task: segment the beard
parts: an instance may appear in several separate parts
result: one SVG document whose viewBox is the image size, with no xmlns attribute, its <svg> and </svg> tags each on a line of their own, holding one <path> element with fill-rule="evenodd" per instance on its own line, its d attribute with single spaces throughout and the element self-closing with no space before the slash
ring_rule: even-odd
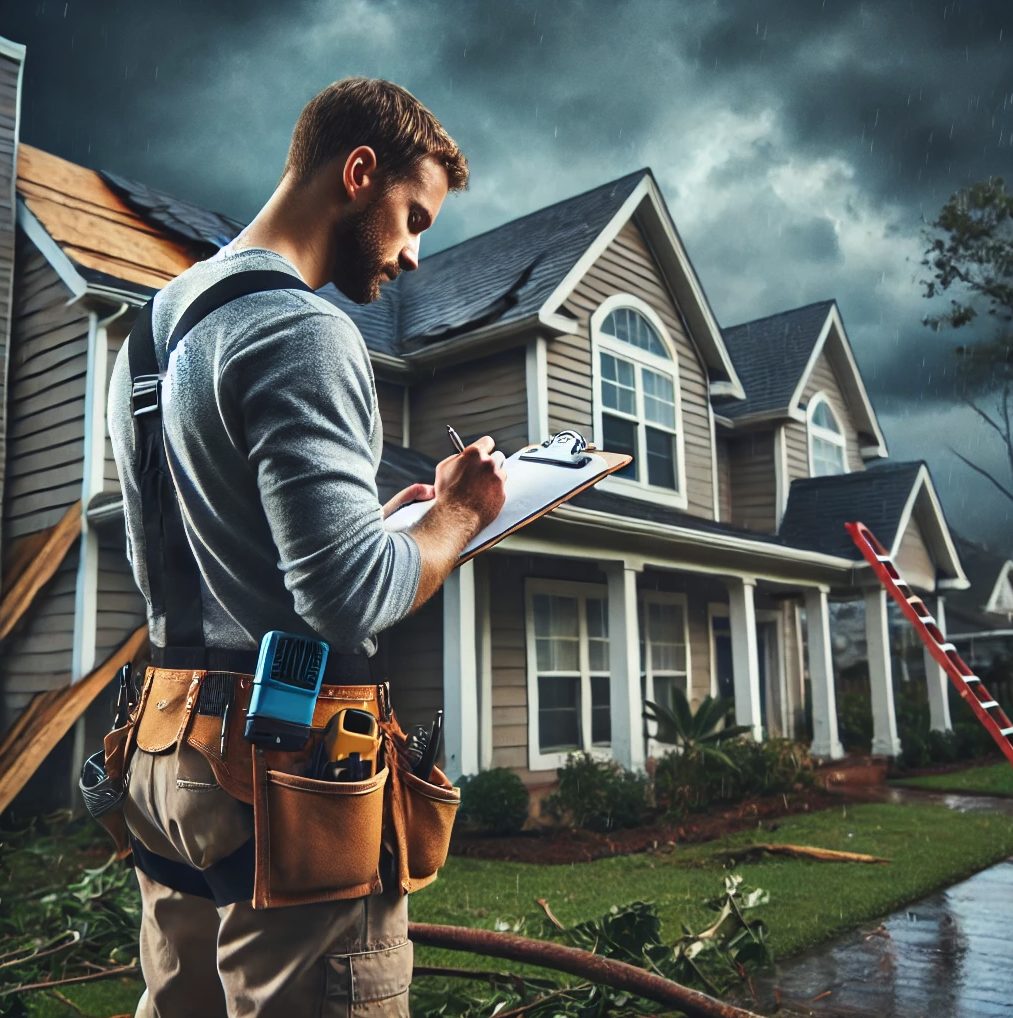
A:
<svg viewBox="0 0 1013 1018">
<path fill-rule="evenodd" d="M 373 200 L 370 204 L 341 223 L 336 234 L 336 254 L 332 277 L 334 284 L 344 295 L 357 304 L 367 304 L 379 300 L 381 280 L 385 278 L 388 271 L 393 275 L 399 274 L 398 264 L 384 261 L 382 247 L 381 210 L 382 196 Z"/>
</svg>

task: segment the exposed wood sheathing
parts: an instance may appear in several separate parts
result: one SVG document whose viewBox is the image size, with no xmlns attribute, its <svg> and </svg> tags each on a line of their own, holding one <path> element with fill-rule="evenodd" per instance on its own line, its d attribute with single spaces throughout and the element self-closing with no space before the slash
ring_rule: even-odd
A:
<svg viewBox="0 0 1013 1018">
<path fill-rule="evenodd" d="M 27 145 L 20 145 L 17 172 L 17 189 L 26 205 L 70 258 L 84 267 L 103 272 L 120 279 L 158 289 L 195 262 L 195 258 L 185 245 L 169 240 L 137 215 L 108 188 L 97 173 Z"/>
<path fill-rule="evenodd" d="M 125 663 L 135 660 L 147 649 L 147 625 L 138 628 L 116 652 L 99 667 L 77 683 L 39 694 L 19 716 L 0 744 L 0 812 L 6 809 L 56 745 Z"/>
</svg>

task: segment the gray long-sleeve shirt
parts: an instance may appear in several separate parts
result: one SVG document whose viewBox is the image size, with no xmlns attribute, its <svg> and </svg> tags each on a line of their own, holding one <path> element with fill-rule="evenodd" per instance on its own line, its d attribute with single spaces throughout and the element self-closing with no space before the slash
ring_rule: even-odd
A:
<svg viewBox="0 0 1013 1018">
<path fill-rule="evenodd" d="M 320 636 L 337 652 L 372 651 L 371 636 L 404 618 L 414 601 L 420 573 L 420 551 L 411 536 L 385 532 L 374 478 L 382 447 L 382 433 L 370 360 L 359 330 L 345 314 L 315 293 L 273 290 L 239 298 L 206 317 L 176 346 L 163 387 L 163 413 L 170 464 L 202 580 L 204 637 L 208 646 L 253 650 L 268 629 Z M 124 496 L 128 551 L 137 585 L 146 599 L 153 644 L 165 646 L 165 619 L 152 614 L 145 564 L 140 497 L 134 463 L 128 355 L 125 343 L 114 364 L 109 395 L 108 424 Z M 231 273 L 248 269 L 275 269 L 299 275 L 292 263 L 272 252 L 252 248 L 233 254 L 226 249 L 210 260 L 198 263 L 168 284 L 155 298 L 153 324 L 163 369 L 167 339 L 186 307 L 200 292 Z"/>
</svg>

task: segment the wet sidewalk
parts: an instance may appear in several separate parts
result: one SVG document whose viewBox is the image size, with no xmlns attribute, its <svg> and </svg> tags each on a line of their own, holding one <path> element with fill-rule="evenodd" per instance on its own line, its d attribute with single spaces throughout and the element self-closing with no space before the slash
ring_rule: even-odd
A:
<svg viewBox="0 0 1013 1018">
<path fill-rule="evenodd" d="M 1007 920 L 1013 900 L 1013 859 L 998 864 L 946 890 L 930 896 L 888 917 L 881 925 L 872 924 L 777 966 L 776 973 L 757 981 L 758 1004 L 747 1004 L 762 1014 L 819 1016 L 823 1018 L 1009 1018 L 1013 1015 L 1013 926 Z M 1013 801 L 965 796 L 940 796 L 890 789 L 883 796 L 893 801 L 940 801 L 963 812 L 989 810 L 1013 813 Z"/>
</svg>

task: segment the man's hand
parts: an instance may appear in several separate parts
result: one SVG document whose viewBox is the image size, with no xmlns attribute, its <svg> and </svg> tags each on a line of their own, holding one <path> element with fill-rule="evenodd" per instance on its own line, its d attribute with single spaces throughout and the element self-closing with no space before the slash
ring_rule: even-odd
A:
<svg viewBox="0 0 1013 1018">
<path fill-rule="evenodd" d="M 395 511 L 405 505 L 415 502 L 423 502 L 432 500 L 435 496 L 435 489 L 433 485 L 421 483 L 416 483 L 404 489 L 387 502 L 382 508 L 382 518 L 386 519 Z"/>
<path fill-rule="evenodd" d="M 462 453 L 450 456 L 437 465 L 434 489 L 436 503 L 422 519 L 409 531 L 419 546 L 422 556 L 421 574 L 413 609 L 420 607 L 442 584 L 456 563 L 461 552 L 470 540 L 497 517 L 505 500 L 504 482 L 506 478 L 503 453 L 494 450 L 494 440 L 486 435 L 466 448 Z"/>
</svg>

